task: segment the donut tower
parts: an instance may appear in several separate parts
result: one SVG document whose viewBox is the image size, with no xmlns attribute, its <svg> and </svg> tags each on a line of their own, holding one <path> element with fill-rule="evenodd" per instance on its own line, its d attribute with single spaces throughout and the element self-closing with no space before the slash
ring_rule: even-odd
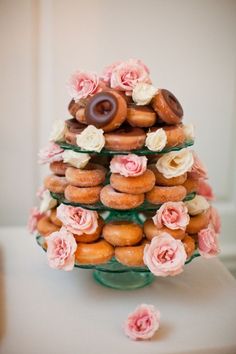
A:
<svg viewBox="0 0 236 354">
<path fill-rule="evenodd" d="M 185 264 L 198 255 L 208 258 L 216 256 L 219 252 L 220 219 L 216 210 L 210 203 L 214 198 L 212 190 L 207 181 L 207 170 L 191 147 L 194 142 L 194 130 L 191 124 L 183 124 L 183 108 L 173 93 L 166 89 L 160 89 L 153 85 L 148 67 L 140 60 L 132 59 L 118 62 L 105 68 L 101 76 L 91 72 L 77 71 L 70 78 L 67 85 L 71 100 L 68 107 L 70 118 L 56 121 L 53 126 L 48 145 L 39 151 L 39 163 L 49 165 L 50 172 L 37 192 L 41 206 L 32 208 L 28 224 L 30 231 L 37 234 L 37 242 L 46 250 L 49 265 L 54 269 L 72 270 L 74 266 L 99 269 L 103 276 L 107 273 L 130 273 L 142 276 L 173 276 L 182 272 Z M 96 279 L 109 286 L 104 279 Z"/>
</svg>

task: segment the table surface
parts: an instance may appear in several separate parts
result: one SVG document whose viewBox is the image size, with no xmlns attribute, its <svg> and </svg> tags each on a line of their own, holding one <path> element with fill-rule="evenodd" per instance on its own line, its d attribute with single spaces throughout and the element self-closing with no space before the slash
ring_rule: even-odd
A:
<svg viewBox="0 0 236 354">
<path fill-rule="evenodd" d="M 48 267 L 45 254 L 37 245 L 34 239 L 22 228 L 1 228 L 0 236 L 0 354 L 74 354 L 127 353 L 132 354 L 177 353 L 181 354 L 204 353 L 236 354 L 236 281 L 218 259 L 206 260 L 199 258 L 187 266 L 182 274 L 176 277 L 158 278 L 149 287 L 130 291 L 122 291 L 102 287 L 94 281 L 90 270 L 75 270 L 71 272 L 56 271 Z M 131 341 L 123 334 L 122 325 L 128 314 L 134 310 L 141 303 L 154 304 L 161 312 L 161 327 L 152 340 L 140 342 Z"/>
</svg>

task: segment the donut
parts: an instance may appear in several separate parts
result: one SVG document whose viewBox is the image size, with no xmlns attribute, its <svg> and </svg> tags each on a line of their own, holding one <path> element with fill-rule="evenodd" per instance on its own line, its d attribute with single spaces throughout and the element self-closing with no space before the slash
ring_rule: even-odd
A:
<svg viewBox="0 0 236 354">
<path fill-rule="evenodd" d="M 45 188 L 52 192 L 57 193 L 64 193 L 64 191 L 68 183 L 65 177 L 53 175 L 48 175 L 44 180 L 44 184 Z"/>
<path fill-rule="evenodd" d="M 150 170 L 147 169 L 143 174 L 139 176 L 129 177 L 125 177 L 117 173 L 112 173 L 110 177 L 110 183 L 112 187 L 116 190 L 120 192 L 134 194 L 141 194 L 149 191 L 154 187 L 155 183 L 155 177 L 154 173 Z"/>
<path fill-rule="evenodd" d="M 127 114 L 127 104 L 123 97 L 118 92 L 114 91 L 106 91 L 108 92 L 103 91 L 95 95 L 89 99 L 86 105 L 84 114 L 87 124 L 91 124 L 98 128 L 102 128 L 104 132 L 109 132 L 119 128 L 121 124 L 125 121 Z"/>
<path fill-rule="evenodd" d="M 53 173 L 54 174 L 58 176 L 65 176 L 66 169 L 69 167 L 69 164 L 65 163 L 62 161 L 57 161 L 50 163 L 49 168 L 50 166 L 50 169 Z"/>
<path fill-rule="evenodd" d="M 84 169 L 80 169 L 72 167 L 69 167 L 66 171 L 66 178 L 69 183 L 70 184 L 74 186 L 83 187 L 90 187 L 97 186 L 101 184 L 105 181 L 106 173 L 106 169 L 102 166 L 97 164 L 89 163 L 88 163 Z"/>
<path fill-rule="evenodd" d="M 190 220 L 189 223 L 186 228 L 186 232 L 189 234 L 197 234 L 200 230 L 205 228 L 208 226 L 210 217 L 210 211 L 208 210 L 204 212 L 195 216 L 190 216 Z"/>
<path fill-rule="evenodd" d="M 111 185 L 107 185 L 102 188 L 100 195 L 101 202 L 106 206 L 110 208 L 121 210 L 127 210 L 135 208 L 139 206 L 143 203 L 144 199 L 144 194 L 136 194 L 121 193 L 114 190 Z"/>
<path fill-rule="evenodd" d="M 149 169 L 154 173 L 156 181 L 156 184 L 160 186 L 174 186 L 181 185 L 186 181 L 187 177 L 187 173 L 184 173 L 183 175 L 176 177 L 169 178 L 165 178 L 163 174 L 160 173 L 157 169 L 155 164 L 150 164 L 152 165 L 148 165 L 148 169 Z"/>
<path fill-rule="evenodd" d="M 167 149 L 167 147 L 171 147 L 178 146 L 184 143 L 185 139 L 184 129 L 183 128 L 182 124 L 179 124 L 177 125 L 163 126 L 162 129 L 165 131 L 167 139 L 167 142 L 165 146 Z M 157 127 L 154 127 L 150 128 L 150 131 L 153 132 L 158 131 L 156 130 L 161 129 Z"/>
<path fill-rule="evenodd" d="M 105 140 L 105 148 L 108 149 L 116 151 L 128 151 L 142 148 L 144 145 L 146 139 L 146 135 L 143 129 L 140 128 L 126 127 L 116 130 L 116 131 L 104 134 Z"/>
<path fill-rule="evenodd" d="M 140 242 L 143 236 L 143 231 L 141 226 L 132 222 L 126 221 L 114 221 L 109 223 L 108 223 L 104 226 L 103 231 L 103 236 L 105 240 L 114 246 L 129 246 L 134 245 Z"/>
<path fill-rule="evenodd" d="M 176 239 L 178 239 L 182 240 L 185 236 L 185 230 L 179 229 L 173 230 L 166 227 L 162 227 L 161 229 L 158 229 L 155 225 L 152 219 L 147 219 L 144 223 L 143 227 L 144 229 L 144 235 L 145 235 L 147 239 L 151 241 L 153 237 L 161 235 L 164 232 L 168 233 L 173 237 Z"/>
<path fill-rule="evenodd" d="M 66 126 L 67 128 L 65 132 L 65 141 L 69 144 L 78 146 L 77 145 L 76 140 L 76 136 L 82 132 L 85 128 L 85 126 L 81 124 L 77 121 L 74 119 L 69 119 L 71 120 L 66 120 Z"/>
<path fill-rule="evenodd" d="M 51 209 L 49 217 L 51 222 L 56 225 L 60 227 L 62 226 L 62 222 L 57 218 L 57 215 L 56 208 L 52 209 Z"/>
<path fill-rule="evenodd" d="M 143 258 L 143 254 L 145 246 L 147 243 L 147 241 L 143 241 L 141 245 L 134 246 L 116 247 L 115 250 L 115 257 L 117 261 L 124 265 L 129 266 L 144 266 Z"/>
<path fill-rule="evenodd" d="M 189 258 L 193 253 L 195 249 L 195 243 L 194 239 L 190 236 L 189 235 L 185 235 L 184 239 L 182 241 L 184 245 L 186 253 L 187 253 L 187 257 Z"/>
<path fill-rule="evenodd" d="M 65 198 L 69 201 L 74 203 L 87 204 L 92 204 L 98 202 L 100 199 L 99 195 L 102 188 L 101 186 L 89 187 L 77 187 L 70 185 L 68 185 L 65 189 Z"/>
<path fill-rule="evenodd" d="M 186 189 L 187 190 L 187 194 L 194 193 L 192 192 L 197 192 L 199 184 L 199 180 L 195 179 L 192 178 L 187 175 L 187 178 L 183 184 L 183 185 Z"/>
<path fill-rule="evenodd" d="M 165 89 L 160 89 L 154 97 L 151 103 L 154 110 L 163 121 L 168 124 L 176 124 L 180 123 L 183 117 L 183 109 L 181 105 L 175 96 L 169 91 Z"/>
<path fill-rule="evenodd" d="M 134 127 L 150 127 L 154 125 L 156 121 L 156 113 L 149 107 L 145 106 L 143 106 L 132 105 L 128 107 L 127 112 L 127 120 L 130 125 Z"/>
<path fill-rule="evenodd" d="M 181 185 L 176 185 L 178 186 L 154 186 L 152 190 L 146 193 L 146 200 L 151 203 L 155 204 L 159 204 L 164 203 L 169 201 L 176 202 L 181 201 L 185 198 L 187 193 L 185 188 Z"/>
<path fill-rule="evenodd" d="M 78 243 L 76 252 L 75 253 L 75 259 L 76 263 L 81 264 L 88 264 L 94 265 L 107 263 L 113 256 L 114 254 L 114 248 L 109 243 L 104 240 L 100 240 L 100 241 L 93 243 Z"/>
<path fill-rule="evenodd" d="M 58 231 L 60 228 L 60 227 L 51 222 L 50 218 L 48 216 L 44 216 L 38 221 L 37 225 L 37 229 L 38 231 L 41 236 L 47 236 L 54 232 Z"/>
<path fill-rule="evenodd" d="M 99 239 L 100 235 L 101 237 L 102 230 L 104 223 L 103 219 L 100 216 L 98 219 L 98 226 L 94 233 L 90 234 L 85 234 L 85 233 L 81 235 L 73 234 L 75 238 L 76 242 L 89 243 L 93 242 Z"/>
<path fill-rule="evenodd" d="M 71 115 L 71 116 L 75 117 L 76 113 L 80 106 L 79 102 L 75 102 L 74 99 L 72 99 L 69 104 L 68 109 L 68 110 Z"/>
</svg>

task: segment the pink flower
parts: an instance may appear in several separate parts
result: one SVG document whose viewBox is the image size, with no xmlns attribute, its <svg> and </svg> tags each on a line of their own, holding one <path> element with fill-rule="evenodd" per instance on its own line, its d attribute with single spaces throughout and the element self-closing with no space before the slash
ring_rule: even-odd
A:
<svg viewBox="0 0 236 354">
<path fill-rule="evenodd" d="M 66 271 L 72 270 L 74 266 L 75 256 L 75 252 L 77 248 L 77 244 L 74 237 L 72 233 L 71 233 L 63 227 L 59 231 L 51 233 L 46 239 L 47 245 L 47 255 L 49 263 L 49 266 L 55 269 L 62 269 Z"/>
<path fill-rule="evenodd" d="M 158 236 L 155 236 L 151 241 L 151 243 L 146 245 L 144 249 L 144 256 L 143 258 L 144 262 L 152 273 L 157 276 L 162 276 L 164 277 L 169 275 L 172 276 L 176 275 L 182 272 L 187 256 L 183 243 L 179 240 L 174 238 L 166 232 L 164 232 Z"/>
<path fill-rule="evenodd" d="M 37 230 L 37 225 L 38 221 L 45 215 L 42 213 L 40 213 L 39 209 L 36 207 L 32 207 L 34 208 L 31 208 L 28 220 L 27 227 L 28 231 L 32 234 Z"/>
<path fill-rule="evenodd" d="M 216 208 L 212 206 L 211 205 L 210 212 L 210 222 L 215 232 L 218 234 L 221 232 L 221 221 L 220 216 Z"/>
<path fill-rule="evenodd" d="M 95 232 L 98 226 L 98 216 L 97 212 L 81 208 L 82 207 L 75 207 L 62 204 L 60 204 L 60 205 L 57 209 L 57 215 L 58 219 L 62 222 L 66 229 L 73 233 L 74 234 L 78 235 L 87 234 L 91 234 Z"/>
<path fill-rule="evenodd" d="M 113 71 L 115 71 L 115 69 L 123 62 L 119 61 L 117 61 L 111 64 L 106 67 L 105 68 L 103 71 L 101 79 L 105 82 L 105 83 L 110 84 L 111 74 L 112 76 Z"/>
<path fill-rule="evenodd" d="M 152 305 L 142 304 L 137 307 L 133 313 L 129 314 L 128 318 L 124 324 L 124 331 L 127 336 L 134 340 L 138 340 L 139 339 L 143 340 L 151 338 L 154 334 L 159 328 L 160 322 L 160 312 Z"/>
<path fill-rule="evenodd" d="M 199 179 L 199 183 L 197 193 L 198 194 L 205 197 L 208 200 L 214 200 L 215 198 L 213 191 L 210 185 L 203 179 Z"/>
<path fill-rule="evenodd" d="M 194 162 L 191 171 L 189 172 L 189 176 L 194 179 L 198 179 L 201 178 L 206 179 L 208 178 L 208 174 L 206 168 L 198 157 L 196 153 L 194 152 L 192 152 L 194 160 Z"/>
<path fill-rule="evenodd" d="M 190 219 L 188 212 L 187 206 L 182 202 L 166 202 L 157 210 L 156 215 L 152 218 L 154 223 L 158 229 L 160 229 L 164 226 L 168 227 L 170 229 L 180 229 L 184 230 L 188 224 Z"/>
<path fill-rule="evenodd" d="M 123 91 L 128 95 L 131 95 L 134 88 L 138 83 L 151 83 L 149 75 L 149 71 L 145 64 L 144 64 L 139 60 L 134 59 L 130 59 L 126 62 L 123 62 L 116 66 L 112 72 L 110 80 L 110 86 L 115 89 Z"/>
<path fill-rule="evenodd" d="M 86 98 L 95 94 L 101 90 L 100 86 L 99 85 L 99 77 L 94 73 L 89 72 L 77 71 L 70 78 L 68 84 L 68 90 L 70 95 L 76 102 L 83 98 Z"/>
<path fill-rule="evenodd" d="M 198 234 L 198 244 L 199 252 L 202 256 L 206 258 L 210 258 L 214 257 L 218 255 L 220 251 L 219 249 L 218 238 L 218 233 L 217 235 L 215 231 L 210 225 L 209 227 L 201 230 Z"/>
<path fill-rule="evenodd" d="M 141 175 L 146 171 L 147 167 L 147 158 L 144 156 L 138 156 L 134 154 L 130 154 L 128 155 L 118 155 L 112 158 L 111 162 L 110 163 L 110 171 L 113 173 L 118 173 L 126 177 L 132 177 Z"/>
<path fill-rule="evenodd" d="M 53 163 L 51 162 L 59 161 L 63 160 L 62 154 L 64 151 L 60 146 L 52 142 L 50 142 L 47 146 L 40 150 L 38 156 L 39 158 L 38 163 L 40 164 Z"/>
</svg>

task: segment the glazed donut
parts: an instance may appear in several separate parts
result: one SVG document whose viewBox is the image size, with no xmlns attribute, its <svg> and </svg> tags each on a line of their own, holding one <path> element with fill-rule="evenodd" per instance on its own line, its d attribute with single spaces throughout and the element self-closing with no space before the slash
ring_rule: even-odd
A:
<svg viewBox="0 0 236 354">
<path fill-rule="evenodd" d="M 169 201 L 176 202 L 181 201 L 185 198 L 187 193 L 185 188 L 183 186 L 179 185 L 177 186 L 154 186 L 152 190 L 147 193 L 146 194 L 146 200 L 151 203 L 155 204 L 159 204 L 164 203 Z"/>
<path fill-rule="evenodd" d="M 75 117 L 76 113 L 80 106 L 79 102 L 75 102 L 74 99 L 72 99 L 69 104 L 68 109 L 70 114 L 74 117 Z"/>
<path fill-rule="evenodd" d="M 143 203 L 144 199 L 144 194 L 131 194 L 121 193 L 114 190 L 111 185 L 107 185 L 102 188 L 100 195 L 101 202 L 106 206 L 115 209 L 122 210 L 126 210 L 135 208 L 139 206 Z"/>
<path fill-rule="evenodd" d="M 143 129 L 139 128 L 127 127 L 116 130 L 116 131 L 113 132 L 104 134 L 105 140 L 105 148 L 108 149 L 116 151 L 128 151 L 142 148 L 144 145 L 146 139 L 146 135 Z"/>
<path fill-rule="evenodd" d="M 187 253 L 187 257 L 189 258 L 193 253 L 195 249 L 195 242 L 194 240 L 191 236 L 187 235 L 186 235 L 182 241 L 184 245 L 186 253 Z"/>
<path fill-rule="evenodd" d="M 154 173 L 156 181 L 156 184 L 160 186 L 174 186 L 181 185 L 186 181 L 187 177 L 187 173 L 184 173 L 183 175 L 176 177 L 169 178 L 165 178 L 163 174 L 160 173 L 157 169 L 155 164 L 150 164 L 152 165 L 148 165 L 148 169 L 149 169 Z"/>
<path fill-rule="evenodd" d="M 129 266 L 144 266 L 143 257 L 144 250 L 145 246 L 148 242 L 147 241 L 143 241 L 141 245 L 134 246 L 116 247 L 115 250 L 115 257 L 117 261 L 124 265 Z"/>
<path fill-rule="evenodd" d="M 106 173 L 106 169 L 102 166 L 97 164 L 89 163 L 88 163 L 84 169 L 80 169 L 72 167 L 69 167 L 66 171 L 66 178 L 69 183 L 70 184 L 74 186 L 83 187 L 92 187 L 97 186 L 101 184 L 105 181 Z"/>
<path fill-rule="evenodd" d="M 137 224 L 127 221 L 115 221 L 108 223 L 104 226 L 103 231 L 103 236 L 107 242 L 108 242 L 114 246 L 129 246 L 134 245 L 140 242 L 143 236 L 143 231 L 141 226 Z"/>
<path fill-rule="evenodd" d="M 49 168 L 50 166 L 50 169 L 53 173 L 54 174 L 58 176 L 65 176 L 66 169 L 69 167 L 69 164 L 65 163 L 62 161 L 57 161 L 50 163 Z"/>
<path fill-rule="evenodd" d="M 93 243 L 78 243 L 76 252 L 75 253 L 75 259 L 76 263 L 81 264 L 92 264 L 90 265 L 102 264 L 106 263 L 113 257 L 114 253 L 114 248 L 108 243 L 104 240 L 100 240 L 100 241 Z"/>
<path fill-rule="evenodd" d="M 116 190 L 120 192 L 134 194 L 141 194 L 149 191 L 154 187 L 155 183 L 155 177 L 154 173 L 150 170 L 147 169 L 143 174 L 139 176 L 129 177 L 125 177 L 117 173 L 112 173 L 110 177 L 110 183 L 112 187 Z"/>
<path fill-rule="evenodd" d="M 168 124 L 177 124 L 181 122 L 183 115 L 183 110 L 181 105 L 175 96 L 169 91 L 165 89 L 160 89 L 157 93 L 152 100 L 152 106 L 154 110 L 162 120 Z"/>
<path fill-rule="evenodd" d="M 89 99 L 86 105 L 84 114 L 87 124 L 91 124 L 98 128 L 102 128 L 104 132 L 109 132 L 120 127 L 121 124 L 125 121 L 127 114 L 127 104 L 123 97 L 118 92 L 114 91 L 106 91 L 108 92 L 103 91 L 95 95 Z"/>
<path fill-rule="evenodd" d="M 186 180 L 183 184 L 183 185 L 186 189 L 187 190 L 187 194 L 194 193 L 192 192 L 197 192 L 199 184 L 199 180 L 195 179 L 192 178 L 187 175 L 187 179 Z"/>
<path fill-rule="evenodd" d="M 179 124 L 177 125 L 163 126 L 162 129 L 165 131 L 167 139 L 167 143 L 166 143 L 165 147 L 172 147 L 177 146 L 183 144 L 185 140 L 185 136 L 184 131 L 182 124 Z M 149 129 L 151 130 L 149 131 L 154 132 L 161 128 L 156 127 L 153 127 Z"/>
<path fill-rule="evenodd" d="M 58 231 L 60 228 L 60 227 L 51 222 L 50 218 L 48 216 L 44 216 L 38 221 L 37 225 L 37 229 L 38 231 L 41 236 L 47 236 L 54 232 Z"/>
<path fill-rule="evenodd" d="M 158 229 L 155 225 L 152 219 L 147 219 L 144 224 L 143 229 L 144 227 L 144 233 L 146 237 L 149 241 L 151 241 L 153 237 L 161 235 L 164 231 L 165 232 L 169 234 L 176 239 L 178 239 L 182 240 L 185 236 L 185 230 L 179 229 L 173 230 L 166 227 L 162 227 L 161 229 Z"/>
<path fill-rule="evenodd" d="M 56 208 L 52 209 L 51 209 L 49 217 L 51 222 L 59 227 L 63 226 L 62 225 L 62 223 L 57 217 L 57 215 Z"/>
<path fill-rule="evenodd" d="M 99 239 L 100 236 L 102 232 L 102 230 L 104 223 L 103 219 L 100 216 L 98 219 L 98 226 L 94 233 L 90 234 L 85 234 L 85 233 L 81 235 L 73 234 L 75 238 L 76 242 L 89 243 L 93 242 Z"/>
<path fill-rule="evenodd" d="M 65 177 L 58 176 L 54 175 L 48 175 L 44 180 L 44 184 L 45 188 L 52 192 L 57 193 L 64 193 L 65 189 L 68 184 L 68 183 Z"/>
<path fill-rule="evenodd" d="M 77 147 L 76 139 L 76 135 L 81 133 L 85 128 L 85 126 L 74 119 L 69 119 L 71 120 L 66 120 L 66 124 L 67 128 L 65 132 L 65 141 L 69 144 L 76 145 Z"/>
<path fill-rule="evenodd" d="M 98 202 L 100 199 L 99 195 L 102 188 L 101 186 L 89 187 L 77 187 L 70 185 L 68 185 L 65 190 L 64 195 L 65 193 L 65 198 L 69 201 L 75 203 L 88 204 L 92 204 Z"/>
<path fill-rule="evenodd" d="M 85 108 L 83 107 L 79 107 L 79 108 L 76 113 L 75 117 L 77 121 L 83 124 L 89 125 L 88 124 L 88 123 L 85 116 Z"/>
<path fill-rule="evenodd" d="M 144 106 L 130 105 L 127 110 L 127 120 L 130 125 L 134 127 L 150 127 L 154 125 L 156 121 L 156 113 L 150 107 Z"/>
<path fill-rule="evenodd" d="M 210 213 L 209 208 L 208 210 L 202 213 L 195 216 L 190 216 L 190 220 L 188 226 L 187 224 L 186 232 L 190 234 L 197 234 L 200 230 L 205 228 L 208 226 L 210 217 Z"/>
</svg>

